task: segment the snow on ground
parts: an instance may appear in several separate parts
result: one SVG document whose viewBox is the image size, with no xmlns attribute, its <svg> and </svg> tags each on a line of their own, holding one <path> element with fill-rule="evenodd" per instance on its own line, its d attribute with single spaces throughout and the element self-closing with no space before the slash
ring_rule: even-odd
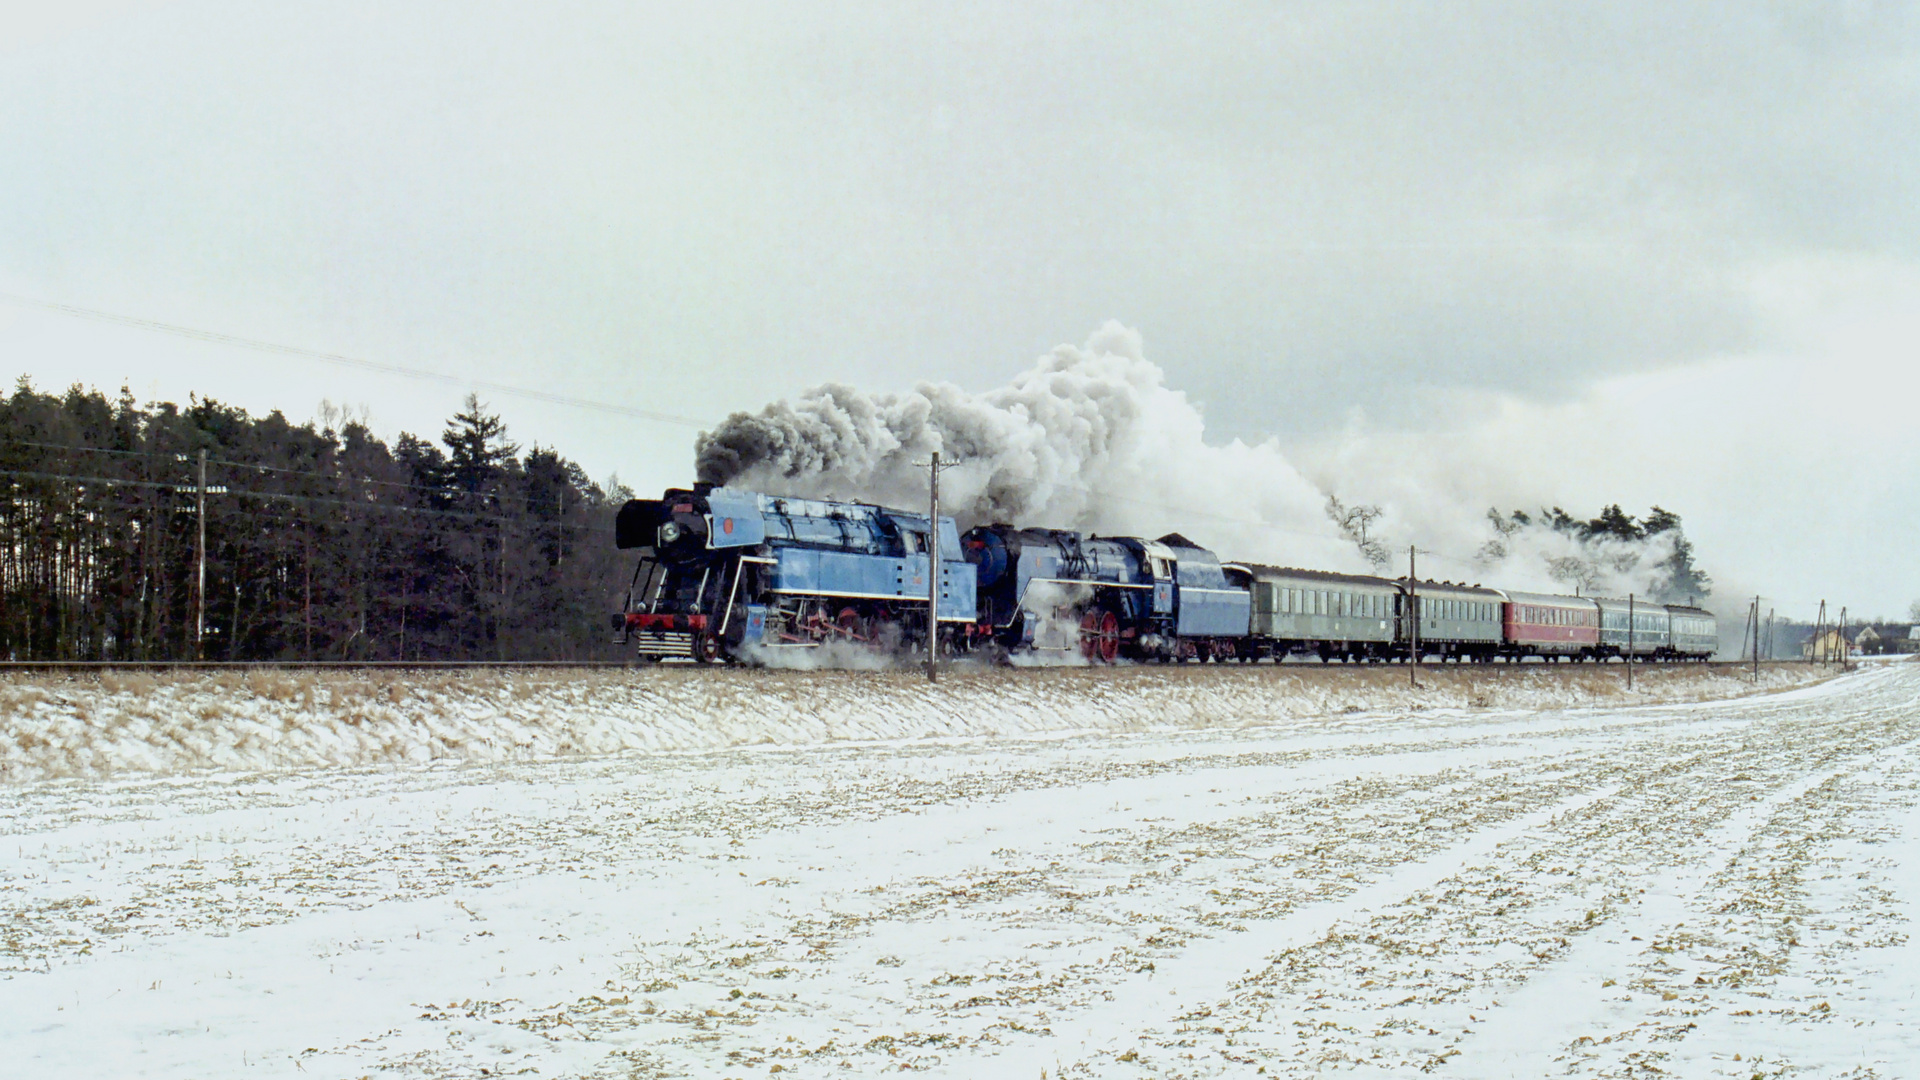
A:
<svg viewBox="0 0 1920 1080">
<path fill-rule="evenodd" d="M 8 1070 L 37 1077 L 849 1076 L 903 1071 L 950 1077 L 1308 1075 L 1891 1077 L 1917 1075 L 1920 961 L 1907 937 L 1920 895 L 1920 664 L 1900 663 L 1742 699 L 1654 704 L 1582 690 L 1571 675 L 1481 676 L 1394 701 L 1385 681 L 1318 688 L 1328 703 L 1379 694 L 1380 707 L 1350 713 L 1259 702 L 1301 674 L 1212 670 L 1109 681 L 1102 700 L 1081 676 L 959 679 L 927 691 L 891 676 L 706 684 L 716 713 L 701 714 L 699 683 L 655 672 L 649 692 L 671 702 L 618 724 L 612 690 L 583 687 L 567 725 L 662 733 L 671 707 L 688 731 L 775 685 L 789 690 L 789 745 L 743 745 L 768 725 L 656 750 L 551 746 L 535 714 L 512 712 L 529 741 L 467 757 L 357 751 L 348 765 L 212 772 L 208 765 L 302 762 L 239 739 L 165 753 L 93 752 L 67 727 L 64 758 L 20 750 L 29 721 L 84 707 L 96 722 L 133 713 L 117 696 L 156 697 L 147 721 L 207 733 L 216 720 L 167 716 L 164 703 L 202 700 L 264 726 L 273 712 L 199 688 L 16 686 L 5 720 L 10 776 L 0 814 L 0 1035 Z M 993 721 L 967 713 L 936 729 L 934 695 L 969 704 L 1030 700 L 1030 712 Z M 1730 677 L 1692 673 L 1665 689 L 1675 698 L 1730 688 Z M 523 700 L 564 701 L 557 685 Z"/>
<path fill-rule="evenodd" d="M 210 672 L 0 676 L 0 783 L 49 778 L 458 761 L 503 762 L 632 751 L 703 751 L 729 747 L 967 736 L 1002 736 L 1248 726 L 1354 710 L 1466 707 L 1539 707 L 1635 701 L 1700 700 L 1798 685 L 1818 677 L 1822 670 L 1798 663 L 1767 666 L 1754 684 L 1738 665 L 1642 667 L 1629 694 L 1622 666 L 1517 665 L 1426 667 L 1418 690 L 1408 688 L 1405 667 L 1270 665 L 1024 669 L 960 666 L 935 687 L 915 672 L 784 672 L 668 666 L 636 670 L 384 671 L 373 674 L 259 669 Z"/>
</svg>

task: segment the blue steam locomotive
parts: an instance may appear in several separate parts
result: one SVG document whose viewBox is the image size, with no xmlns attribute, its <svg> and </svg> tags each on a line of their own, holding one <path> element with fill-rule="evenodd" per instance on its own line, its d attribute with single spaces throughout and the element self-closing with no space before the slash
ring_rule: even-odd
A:
<svg viewBox="0 0 1920 1080">
<path fill-rule="evenodd" d="M 928 517 L 867 504 L 782 498 L 702 484 L 691 490 L 671 489 L 659 500 L 629 500 L 616 515 L 616 545 L 640 554 L 621 612 L 613 616 L 617 639 L 648 660 L 682 656 L 700 662 L 765 656 L 767 651 L 843 643 L 890 651 L 924 645 L 928 631 L 930 551 Z M 940 518 L 938 632 L 943 642 L 966 642 L 976 621 L 976 568 L 963 557 L 954 521 Z"/>
</svg>

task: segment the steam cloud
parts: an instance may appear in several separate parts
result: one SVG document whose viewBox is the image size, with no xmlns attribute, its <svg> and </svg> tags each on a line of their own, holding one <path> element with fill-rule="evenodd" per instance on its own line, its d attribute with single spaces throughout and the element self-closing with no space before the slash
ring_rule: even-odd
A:
<svg viewBox="0 0 1920 1080">
<path fill-rule="evenodd" d="M 957 465 L 942 475 L 942 508 L 969 525 L 991 521 L 1146 536 L 1202 526 L 1213 543 L 1242 557 L 1353 567 L 1358 560 L 1318 511 L 1325 497 L 1283 456 L 1276 443 L 1207 445 L 1203 416 L 1185 394 L 1167 386 L 1164 371 L 1144 358 L 1139 334 L 1110 322 L 1080 347 L 1060 345 L 1005 387 L 974 395 L 950 384 L 922 384 L 911 392 L 879 395 L 833 384 L 751 414 L 736 414 L 697 442 L 697 475 L 703 480 L 798 496 L 856 498 L 912 508 L 926 502 L 928 454 L 937 450 Z M 1270 523 L 1300 530 L 1276 535 Z"/>
<path fill-rule="evenodd" d="M 942 475 L 942 508 L 965 527 L 986 522 L 1069 528 L 1106 534 L 1155 536 L 1176 529 L 1232 559 L 1368 573 L 1376 569 L 1328 514 L 1330 494 L 1303 475 L 1274 441 L 1208 445 L 1203 415 L 1184 393 L 1168 386 L 1164 370 L 1145 358 L 1140 334 L 1110 321 L 1081 346 L 1059 345 L 1004 387 L 974 395 L 948 383 L 924 383 L 905 393 L 873 393 L 831 384 L 749 414 L 738 413 L 696 441 L 698 479 L 797 497 L 858 499 L 906 508 L 926 504 L 928 454 L 938 450 L 954 466 Z M 1372 537 L 1404 552 L 1405 538 L 1443 537 L 1466 555 L 1440 565 L 1422 564 L 1422 576 L 1496 580 L 1509 587 L 1559 592 L 1653 593 L 1660 584 L 1669 539 L 1657 536 L 1640 543 L 1580 539 L 1538 524 L 1496 533 L 1482 518 L 1493 492 L 1455 492 L 1451 498 L 1387 502 Z M 1406 492 L 1409 476 L 1379 486 Z M 1448 484 L 1420 485 L 1430 493 Z"/>
</svg>

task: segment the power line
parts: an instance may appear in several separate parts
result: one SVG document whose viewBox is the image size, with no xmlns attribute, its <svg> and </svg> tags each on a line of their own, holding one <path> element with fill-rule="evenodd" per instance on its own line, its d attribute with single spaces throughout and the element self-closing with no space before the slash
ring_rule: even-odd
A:
<svg viewBox="0 0 1920 1080">
<path fill-rule="evenodd" d="M 209 457 L 208 464 L 268 473 L 291 475 L 323 480 L 368 484 L 405 490 L 442 494 L 450 494 L 446 488 L 369 477 L 327 473 L 317 466 L 309 469 L 281 467 Z M 156 450 L 124 450 L 63 444 L 44 443 L 0 435 L 0 443 L 72 452 L 93 453 L 185 462 L 190 458 L 184 453 Z"/>
<path fill-rule="evenodd" d="M 498 393 L 553 404 L 702 429 L 713 426 L 708 422 L 663 412 L 634 408 L 603 400 L 578 397 L 466 377 L 384 361 L 377 361 L 195 328 L 0 292 L 0 300 L 82 319 L 125 326 L 216 344 L 278 355 L 292 356 L 346 367 Z"/>
<path fill-rule="evenodd" d="M 396 513 L 456 518 L 470 521 L 496 523 L 513 523 L 516 519 L 505 516 L 421 507 L 411 507 L 366 500 L 341 499 L 252 490 L 235 486 L 208 488 L 210 493 L 231 495 L 269 501 L 345 507 Z M 199 490 L 192 481 L 170 482 L 82 476 L 22 470 L 0 469 L 0 477 L 70 482 L 78 484 L 95 484 L 108 487 L 128 487 L 189 493 Z M 577 531 L 599 531 L 603 526 L 547 521 L 533 521 L 533 527 L 566 529 Z"/>
</svg>

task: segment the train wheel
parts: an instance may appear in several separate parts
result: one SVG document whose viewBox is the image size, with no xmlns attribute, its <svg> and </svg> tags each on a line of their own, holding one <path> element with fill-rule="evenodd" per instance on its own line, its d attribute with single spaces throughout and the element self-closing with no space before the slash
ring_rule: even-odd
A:
<svg viewBox="0 0 1920 1080">
<path fill-rule="evenodd" d="M 1096 608 L 1083 614 L 1080 632 L 1080 648 L 1084 658 L 1094 663 L 1111 664 L 1118 660 L 1122 637 L 1117 616 L 1113 612 Z"/>
<path fill-rule="evenodd" d="M 1084 659 L 1097 662 L 1099 647 L 1099 628 L 1101 612 L 1097 609 L 1084 612 L 1080 624 L 1080 634 L 1079 638 L 1080 650 Z"/>
<path fill-rule="evenodd" d="M 695 662 L 701 664 L 712 664 L 719 655 L 719 643 L 717 637 L 704 633 L 696 633 L 693 638 L 691 646 L 692 657 Z"/>
</svg>

